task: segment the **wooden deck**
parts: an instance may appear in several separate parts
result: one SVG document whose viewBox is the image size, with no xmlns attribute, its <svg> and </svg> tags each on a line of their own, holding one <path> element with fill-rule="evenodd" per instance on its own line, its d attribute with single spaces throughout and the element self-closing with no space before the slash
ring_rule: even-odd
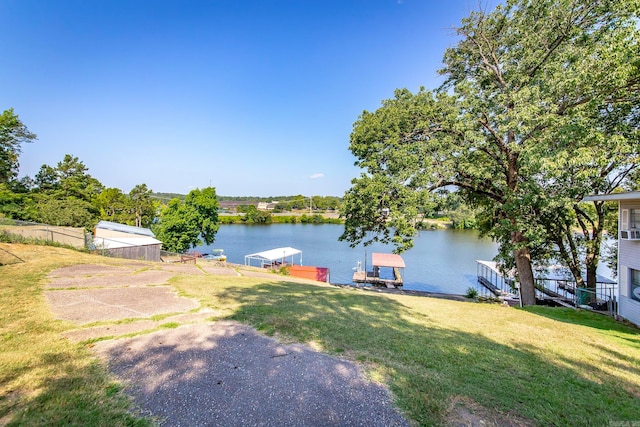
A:
<svg viewBox="0 0 640 427">
<path fill-rule="evenodd" d="M 395 288 L 403 286 L 403 281 L 402 277 L 398 268 L 394 268 L 394 279 L 387 279 L 381 278 L 372 271 L 366 272 L 366 277 L 364 271 L 355 271 L 352 280 L 355 283 L 367 283 L 372 285 L 383 286 L 390 288 Z"/>
</svg>

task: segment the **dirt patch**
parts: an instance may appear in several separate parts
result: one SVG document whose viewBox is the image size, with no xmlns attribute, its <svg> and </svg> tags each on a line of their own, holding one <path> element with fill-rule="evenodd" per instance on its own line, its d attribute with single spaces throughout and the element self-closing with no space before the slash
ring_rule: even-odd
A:
<svg viewBox="0 0 640 427">
<path fill-rule="evenodd" d="M 519 417 L 494 411 L 486 408 L 469 399 L 461 397 L 455 397 L 450 400 L 450 408 L 446 418 L 446 426 L 451 427 L 532 427 L 536 425 L 533 421 Z"/>
<path fill-rule="evenodd" d="M 160 314 L 189 311 L 199 307 L 199 303 L 197 301 L 178 296 L 173 288 L 168 286 L 157 286 L 155 287 L 137 287 L 46 291 L 45 295 L 57 318 L 70 321 L 80 325 L 98 321 L 111 321 L 129 318 L 142 318 Z"/>
</svg>

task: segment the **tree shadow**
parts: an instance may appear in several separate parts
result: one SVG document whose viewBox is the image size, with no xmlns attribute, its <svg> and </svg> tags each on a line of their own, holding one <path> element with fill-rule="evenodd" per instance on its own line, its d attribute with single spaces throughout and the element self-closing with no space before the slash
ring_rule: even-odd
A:
<svg viewBox="0 0 640 427">
<path fill-rule="evenodd" d="M 99 350 L 110 362 L 110 368 L 130 385 L 130 390 L 143 409 L 161 418 L 165 425 L 213 425 L 236 426 L 254 425 L 275 426 L 357 425 L 366 426 L 408 426 L 393 406 L 385 388 L 365 379 L 357 365 L 314 351 L 300 344 L 286 345 L 260 334 L 250 327 L 236 322 L 219 321 L 213 324 L 186 325 L 173 330 L 158 332 L 126 340 L 103 343 Z"/>
<path fill-rule="evenodd" d="M 248 288 L 232 287 L 216 297 L 224 304 L 233 302 L 242 304 L 231 318 L 250 324 L 268 334 L 279 332 L 301 342 L 318 342 L 326 352 L 344 353 L 386 376 L 399 406 L 422 426 L 439 422 L 448 410 L 452 399 L 460 396 L 501 412 L 518 414 L 546 425 L 606 425 L 610 420 L 638 419 L 630 408 L 637 408 L 638 384 L 611 375 L 594 364 L 558 357 L 547 357 L 538 347 L 498 343 L 482 335 L 446 328 L 431 320 L 428 313 L 417 311 L 391 298 L 384 298 L 362 292 L 337 292 L 333 288 L 279 282 L 262 284 Z M 637 359 L 628 362 L 637 366 Z"/>
<path fill-rule="evenodd" d="M 141 426 L 153 426 L 152 420 L 139 414 L 133 413 L 129 397 L 121 393 L 121 387 L 109 380 L 103 365 L 94 360 L 86 359 L 86 363 L 78 363 L 77 353 L 62 351 L 46 353 L 29 365 L 31 370 L 49 370 L 53 372 L 33 396 L 18 396 L 15 406 L 8 405 L 6 413 L 2 414 L 2 425 L 19 426 L 26 425 L 33 426 L 78 425 Z"/>
</svg>

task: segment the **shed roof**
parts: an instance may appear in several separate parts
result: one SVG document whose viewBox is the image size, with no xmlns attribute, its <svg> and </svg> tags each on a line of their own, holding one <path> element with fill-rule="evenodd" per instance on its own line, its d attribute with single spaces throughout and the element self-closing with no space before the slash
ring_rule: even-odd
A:
<svg viewBox="0 0 640 427">
<path fill-rule="evenodd" d="M 395 254 L 383 253 L 372 253 L 372 263 L 374 267 L 386 267 L 401 268 L 405 268 L 405 263 L 403 259 L 400 255 Z"/>
<path fill-rule="evenodd" d="M 96 228 L 104 229 L 138 235 L 146 236 L 151 237 L 155 237 L 155 235 L 150 229 L 138 227 L 107 221 L 100 221 L 96 226 Z"/>
<path fill-rule="evenodd" d="M 113 249 L 126 247 L 141 246 L 148 246 L 153 245 L 162 244 L 162 242 L 152 237 L 129 237 L 109 238 L 95 237 L 93 240 L 94 245 L 96 248 Z"/>
</svg>

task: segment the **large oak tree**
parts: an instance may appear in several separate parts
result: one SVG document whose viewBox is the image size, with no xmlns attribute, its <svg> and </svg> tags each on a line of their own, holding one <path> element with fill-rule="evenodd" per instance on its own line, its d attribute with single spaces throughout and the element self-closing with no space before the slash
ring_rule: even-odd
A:
<svg viewBox="0 0 640 427">
<path fill-rule="evenodd" d="M 369 231 L 377 232 L 375 239 L 393 240 L 400 251 L 410 246 L 415 230 L 415 217 L 431 191 L 455 188 L 469 202 L 481 209 L 480 222 L 484 230 L 499 242 L 503 260 L 514 262 L 521 286 L 521 297 L 524 304 L 535 304 L 535 294 L 532 260 L 548 252 L 550 231 L 543 220 L 545 211 L 561 208 L 562 202 L 549 203 L 550 189 L 559 170 L 557 156 L 599 149 L 590 129 L 600 129 L 606 121 L 624 122 L 637 113 L 637 105 L 625 117 L 612 114 L 619 104 L 629 103 L 638 89 L 638 1 L 599 0 L 591 2 L 572 0 L 514 1 L 498 6 L 493 13 L 473 12 L 457 30 L 461 38 L 458 44 L 445 52 L 442 72 L 446 83 L 435 92 L 398 90 L 393 99 L 383 101 L 382 107 L 373 113 L 365 111 L 354 125 L 350 148 L 364 172 L 345 196 L 346 227 L 342 238 L 354 242 L 366 240 Z M 638 151 L 632 134 L 620 139 L 620 144 L 607 144 L 606 149 L 618 159 Z M 588 184 L 587 180 L 569 185 L 581 185 L 583 195 Z M 626 167 L 615 162 L 611 171 Z M 579 166 L 586 157 L 574 160 Z"/>
</svg>

